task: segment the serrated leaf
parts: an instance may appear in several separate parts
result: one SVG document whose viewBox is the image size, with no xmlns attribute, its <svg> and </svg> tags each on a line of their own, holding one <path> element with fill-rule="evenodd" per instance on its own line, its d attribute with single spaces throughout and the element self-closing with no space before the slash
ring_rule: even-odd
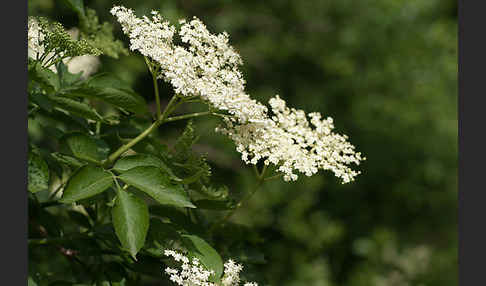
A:
<svg viewBox="0 0 486 286">
<path fill-rule="evenodd" d="M 39 155 L 29 151 L 28 158 L 28 190 L 33 193 L 39 192 L 48 188 L 49 178 L 49 171 L 47 163 L 42 159 Z"/>
<path fill-rule="evenodd" d="M 170 182 L 168 175 L 162 172 L 158 167 L 148 166 L 140 166 L 131 169 L 119 175 L 119 178 L 128 184 L 133 186 L 149 195 L 157 201 L 162 204 L 184 207 L 195 208 L 182 186 Z"/>
<path fill-rule="evenodd" d="M 169 174 L 170 178 L 181 181 L 175 176 L 170 168 L 160 159 L 154 156 L 147 154 L 137 154 L 135 155 L 131 155 L 123 157 L 118 160 L 113 167 L 115 171 L 120 172 L 125 172 L 133 168 L 141 166 L 153 166 L 159 168 Z"/>
<path fill-rule="evenodd" d="M 106 151 L 102 148 L 97 140 L 85 134 L 81 133 L 73 133 L 64 137 L 62 141 L 67 145 L 69 149 L 75 157 L 91 162 L 99 163 L 100 162 L 107 157 Z"/>
<path fill-rule="evenodd" d="M 111 76 L 105 75 L 102 75 L 93 77 L 80 87 L 67 92 L 63 95 L 70 96 L 74 96 L 92 98 L 98 99 L 129 111 L 139 114 L 147 114 L 148 112 L 147 105 L 143 97 L 137 94 L 125 84 L 119 80 Z"/>
<path fill-rule="evenodd" d="M 112 219 L 114 228 L 123 248 L 127 250 L 135 260 L 138 252 L 144 245 L 149 226 L 149 213 L 147 205 L 139 198 L 119 188 L 114 208 L 112 210 Z"/>
<path fill-rule="evenodd" d="M 73 203 L 73 202 L 91 197 L 101 193 L 113 185 L 113 178 L 111 174 L 100 167 L 97 167 L 88 165 L 83 167 L 76 172 L 69 180 L 63 193 L 62 199 L 60 201 L 64 203 Z"/>
<path fill-rule="evenodd" d="M 67 4 L 71 9 L 79 15 L 85 16 L 85 13 L 83 0 L 63 0 L 63 2 Z"/>
<path fill-rule="evenodd" d="M 191 254 L 199 259 L 202 264 L 208 269 L 214 271 L 214 275 L 210 275 L 216 279 L 220 278 L 223 272 L 223 262 L 220 256 L 214 248 L 209 245 L 206 241 L 199 237 L 194 235 L 182 235 L 184 244 L 185 244 Z"/>
<path fill-rule="evenodd" d="M 97 121 L 103 121 L 103 118 L 98 114 L 94 108 L 85 103 L 74 100 L 73 99 L 61 96 L 54 96 L 50 95 L 52 96 L 47 96 L 52 103 L 56 106 L 61 108 L 75 115 L 90 119 Z"/>
</svg>

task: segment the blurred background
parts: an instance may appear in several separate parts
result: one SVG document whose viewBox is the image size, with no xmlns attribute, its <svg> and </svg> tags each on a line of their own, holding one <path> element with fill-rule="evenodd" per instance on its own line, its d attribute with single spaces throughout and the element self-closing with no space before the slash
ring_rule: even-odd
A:
<svg viewBox="0 0 486 286">
<path fill-rule="evenodd" d="M 176 19 L 197 16 L 215 33 L 228 31 L 232 45 L 240 52 L 244 62 L 242 69 L 247 81 L 247 93 L 264 103 L 277 93 L 292 106 L 309 112 L 316 111 L 334 118 L 337 132 L 347 134 L 352 142 L 368 159 L 358 168 L 363 172 L 354 183 L 343 185 L 330 173 L 322 172 L 312 177 L 300 176 L 298 182 L 288 183 L 278 180 L 269 182 L 233 217 L 233 221 L 256 229 L 260 236 L 254 239 L 258 250 L 264 253 L 260 263 L 244 265 L 265 285 L 349 285 L 354 286 L 457 285 L 457 2 L 450 0 L 307 0 L 303 1 L 261 0 L 129 0 L 125 1 L 85 0 L 85 5 L 96 10 L 101 20 L 115 23 L 117 37 L 128 43 L 109 11 L 114 4 L 133 8 L 140 17 L 154 9 L 175 23 Z M 213 132 L 218 120 L 200 119 L 195 122 L 200 139 L 196 147 L 197 151 L 207 154 L 213 170 L 213 181 L 227 185 L 231 192 L 242 193 L 254 186 L 253 170 L 243 164 L 229 139 Z M 153 104 L 153 88 L 150 75 L 141 56 L 132 53 L 117 60 L 103 57 L 100 71 L 110 72 L 130 83 L 135 90 Z M 58 0 L 28 0 L 29 15 L 41 15 L 59 21 L 69 28 L 77 25 L 77 17 Z M 184 122 L 166 126 L 161 132 L 171 138 L 181 133 Z M 172 93 L 170 86 L 162 84 L 163 101 L 167 101 Z"/>
</svg>

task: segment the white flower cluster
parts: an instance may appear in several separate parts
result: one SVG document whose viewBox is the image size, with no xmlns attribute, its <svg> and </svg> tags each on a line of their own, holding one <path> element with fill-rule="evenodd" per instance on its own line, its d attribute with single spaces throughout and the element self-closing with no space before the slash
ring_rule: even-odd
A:
<svg viewBox="0 0 486 286">
<path fill-rule="evenodd" d="M 75 74 L 83 72 L 81 77 L 85 79 L 89 76 L 97 71 L 101 63 L 98 56 L 91 55 L 81 55 L 83 56 L 67 57 L 62 60 L 66 65 L 69 72 Z M 38 21 L 33 17 L 29 17 L 28 22 L 28 57 L 35 59 L 37 59 L 44 54 L 45 50 L 43 42 L 45 38 L 45 34 L 40 26 Z M 66 31 L 74 40 L 78 40 L 79 36 L 79 32 L 76 28 Z M 52 65 L 48 68 L 57 74 L 56 67 Z M 54 52 L 50 52 L 45 58 L 50 58 L 54 56 Z"/>
<path fill-rule="evenodd" d="M 168 267 L 164 270 L 170 277 L 169 279 L 179 285 L 186 286 L 192 286 L 196 285 L 205 286 L 238 286 L 240 282 L 239 274 L 243 267 L 229 259 L 224 265 L 224 273 L 220 285 L 208 281 L 210 276 L 215 272 L 212 270 L 207 270 L 202 266 L 197 258 L 190 259 L 186 256 L 174 250 L 164 250 L 165 255 L 173 258 L 177 262 L 181 262 L 181 270 L 175 269 Z M 242 286 L 259 286 L 254 282 L 248 282 Z"/>
<path fill-rule="evenodd" d="M 247 163 L 256 164 L 261 158 L 267 166 L 270 162 L 278 167 L 277 171 L 282 172 L 286 181 L 298 179 L 297 171 L 309 176 L 317 173 L 319 169 L 330 170 L 345 183 L 352 181 L 360 173 L 347 166 L 351 163 L 358 164 L 364 159 L 347 140 L 346 136 L 333 133 L 332 118 L 321 119 L 321 115 L 317 112 L 306 115 L 304 111 L 287 108 L 285 101 L 276 96 L 269 101 L 272 110 L 272 116 L 266 106 L 251 98 L 245 91 L 245 82 L 238 68 L 242 63 L 240 57 L 229 44 L 228 33 L 213 35 L 199 19 L 195 18 L 189 22 L 181 19 L 179 33 L 180 39 L 185 46 L 175 45 L 174 40 L 176 28 L 163 20 L 158 12 L 153 10 L 151 20 L 147 17 L 138 18 L 131 9 L 115 5 L 111 11 L 120 23 L 124 32 L 130 39 L 130 50 L 137 50 L 160 66 L 161 70 L 159 77 L 171 83 L 177 93 L 183 96 L 199 96 L 215 108 L 228 112 L 231 115 L 224 118 L 227 125 L 216 130 L 227 135 L 235 142 L 237 150 L 242 154 L 242 159 Z"/>
<path fill-rule="evenodd" d="M 176 93 L 185 96 L 199 96 L 218 109 L 226 111 L 239 120 L 245 122 L 253 118 L 264 118 L 267 108 L 251 98 L 244 92 L 245 82 L 238 67 L 242 62 L 239 56 L 228 43 L 228 34 L 224 33 L 217 35 L 212 35 L 201 21 L 195 17 L 190 22 L 180 21 L 181 27 L 179 33 L 181 42 L 188 45 L 187 49 L 174 43 L 175 27 L 163 20 L 158 12 L 153 11 L 151 20 L 145 16 L 138 18 L 131 9 L 119 6 L 114 6 L 111 11 L 121 25 L 124 33 L 130 37 L 130 50 L 137 50 L 143 55 L 150 58 L 163 68 L 159 77 L 166 80 L 172 84 Z"/>
<path fill-rule="evenodd" d="M 227 121 L 227 127 L 220 129 L 222 133 L 227 134 L 237 145 L 237 149 L 242 155 L 242 159 L 246 162 L 256 164 L 258 160 L 263 159 L 266 165 L 271 163 L 279 166 L 277 170 L 283 173 L 286 181 L 298 179 L 298 176 L 293 172 L 296 170 L 308 176 L 315 174 L 319 169 L 330 170 L 345 183 L 352 181 L 360 173 L 347 166 L 351 163 L 359 164 L 362 159 L 360 152 L 355 152 L 354 146 L 347 141 L 347 136 L 333 133 L 334 126 L 332 118 L 321 119 L 321 114 L 317 112 L 306 114 L 304 111 L 286 107 L 286 102 L 277 95 L 269 100 L 273 115 L 261 122 L 239 125 Z"/>
<path fill-rule="evenodd" d="M 29 17 L 28 22 L 28 51 L 29 57 L 36 58 L 36 56 L 41 55 L 44 53 L 44 48 L 42 44 L 41 44 L 44 39 L 45 36 L 41 29 L 37 20 L 33 17 Z"/>
</svg>

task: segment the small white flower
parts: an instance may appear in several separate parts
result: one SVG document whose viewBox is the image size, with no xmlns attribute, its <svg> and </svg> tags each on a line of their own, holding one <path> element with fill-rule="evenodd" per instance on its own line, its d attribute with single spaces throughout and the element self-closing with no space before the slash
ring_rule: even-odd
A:
<svg viewBox="0 0 486 286">
<path fill-rule="evenodd" d="M 42 44 L 42 40 L 43 42 L 45 36 L 41 29 L 37 20 L 33 17 L 29 17 L 28 22 L 28 56 L 35 59 L 37 57 L 43 54 L 44 52 L 44 47 Z"/>
<path fill-rule="evenodd" d="M 347 140 L 347 136 L 333 133 L 334 126 L 332 118 L 321 119 L 321 113 L 314 112 L 307 115 L 304 111 L 286 107 L 286 102 L 277 95 L 269 101 L 271 113 L 266 106 L 251 98 L 245 91 L 245 82 L 239 68 L 242 63 L 240 56 L 229 44 L 229 37 L 227 33 L 211 34 L 200 20 L 194 17 L 191 21 L 179 20 L 181 25 L 178 35 L 185 46 L 179 46 L 174 43 L 176 28 L 163 20 L 158 12 L 152 12 L 152 20 L 146 17 L 140 18 L 135 16 L 133 10 L 116 5 L 111 11 L 120 23 L 124 32 L 130 39 L 131 50 L 138 50 L 141 54 L 150 58 L 162 68 L 159 77 L 172 84 L 176 93 L 185 96 L 198 96 L 215 108 L 230 114 L 224 117 L 225 126 L 215 129 L 233 140 L 242 159 L 248 164 L 256 164 L 262 159 L 266 165 L 272 164 L 277 166 L 277 171 L 283 173 L 284 181 L 297 180 L 297 172 L 310 176 L 321 170 L 330 170 L 345 183 L 352 181 L 360 172 L 352 170 L 348 165 L 353 164 L 357 165 L 364 159 Z"/>
<path fill-rule="evenodd" d="M 243 267 L 232 260 L 228 260 L 224 265 L 224 273 L 221 281 L 221 285 L 210 282 L 209 281 L 210 276 L 215 272 L 211 270 L 208 270 L 201 264 L 197 258 L 190 259 L 184 255 L 174 250 L 164 250 L 165 255 L 173 258 L 177 262 L 183 261 L 182 262 L 180 271 L 169 267 L 164 270 L 169 275 L 169 279 L 178 285 L 187 286 L 199 285 L 204 286 L 236 286 L 240 285 L 240 281 L 239 274 Z M 245 286 L 258 286 L 258 284 L 254 282 L 244 283 Z"/>
</svg>

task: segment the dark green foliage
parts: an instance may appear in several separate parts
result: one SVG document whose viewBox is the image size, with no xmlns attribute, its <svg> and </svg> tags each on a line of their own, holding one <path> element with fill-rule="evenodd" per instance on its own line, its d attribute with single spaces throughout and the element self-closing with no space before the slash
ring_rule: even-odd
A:
<svg viewBox="0 0 486 286">
<path fill-rule="evenodd" d="M 80 31 L 79 42 L 71 39 L 61 46 L 73 54 L 95 49 L 109 57 L 101 57 L 102 73 L 85 79 L 70 73 L 61 62 L 56 63 L 57 74 L 29 59 L 29 141 L 35 151 L 29 161 L 29 285 L 171 285 L 162 271 L 171 262 L 162 255 L 165 249 L 182 248 L 216 269 L 221 269 L 220 261 L 231 258 L 244 265 L 241 279 L 265 285 L 434 285 L 457 285 L 457 23 L 455 4 L 451 1 L 354 1 L 350 0 L 262 1 L 153 1 L 123 1 L 123 5 L 134 9 L 141 15 L 157 9 L 172 22 L 195 15 L 203 20 L 213 32 L 228 31 L 232 45 L 241 53 L 248 94 L 263 102 L 277 93 L 292 106 L 334 117 L 337 130 L 342 130 L 367 158 L 355 183 L 342 185 L 330 175 L 325 173 L 291 183 L 278 180 L 266 182 L 258 192 L 224 224 L 216 224 L 256 185 L 252 170 L 242 163 L 233 143 L 213 131 L 219 119 L 198 119 L 184 127 L 184 122 L 164 124 L 112 162 L 107 162 L 107 157 L 153 124 L 154 102 L 152 80 L 141 56 L 127 51 L 117 38 L 125 40 L 109 11 L 115 2 L 66 0 L 63 11 L 56 1 L 29 0 L 29 13 L 34 16 L 43 15 L 77 26 Z M 174 93 L 167 84 L 159 84 L 163 107 Z M 50 42 L 68 40 L 59 25 L 55 24 Z M 177 111 L 200 112 L 200 106 L 187 105 Z M 101 179 L 103 190 L 89 183 L 97 176 Z M 79 178 L 88 169 L 99 175 Z"/>
<path fill-rule="evenodd" d="M 118 189 L 115 204 L 112 211 L 112 218 L 114 227 L 117 235 L 120 240 L 122 247 L 128 251 L 134 259 L 136 259 L 136 255 L 142 246 L 144 245 L 149 225 L 149 214 L 147 205 L 139 198 L 128 193 L 121 189 Z"/>
<path fill-rule="evenodd" d="M 63 192 L 63 196 L 61 201 L 64 203 L 71 203 L 94 196 L 104 191 L 113 185 L 113 178 L 111 174 L 101 168 L 87 165 L 81 168 L 72 176 Z"/>
<path fill-rule="evenodd" d="M 103 74 L 101 75 L 95 76 L 89 79 L 81 85 L 71 89 L 66 90 L 62 94 L 68 97 L 74 97 L 89 98 L 103 101 L 107 103 L 111 104 L 124 110 L 141 114 L 146 114 L 147 110 L 146 103 L 144 99 L 133 91 L 131 88 L 115 77 L 110 75 Z"/>
<path fill-rule="evenodd" d="M 47 163 L 43 160 L 41 156 L 33 152 L 29 152 L 28 159 L 28 190 L 33 193 L 48 189 L 49 177 L 49 171 Z"/>
<path fill-rule="evenodd" d="M 203 182 L 208 182 L 209 178 L 211 175 L 211 169 L 206 161 L 206 157 L 196 154 L 192 150 L 192 146 L 197 142 L 198 138 L 195 134 L 194 126 L 192 121 L 188 121 L 185 129 L 181 136 L 177 140 L 174 146 L 174 153 L 173 157 L 176 164 L 173 164 L 179 168 L 177 168 L 184 183 L 189 184 L 198 181 Z"/>
<path fill-rule="evenodd" d="M 141 166 L 130 169 L 118 176 L 124 182 L 135 187 L 148 194 L 158 202 L 162 204 L 166 204 L 183 207 L 195 207 L 190 201 L 182 185 L 171 182 L 168 174 L 163 172 L 160 168 L 152 166 Z"/>
</svg>

